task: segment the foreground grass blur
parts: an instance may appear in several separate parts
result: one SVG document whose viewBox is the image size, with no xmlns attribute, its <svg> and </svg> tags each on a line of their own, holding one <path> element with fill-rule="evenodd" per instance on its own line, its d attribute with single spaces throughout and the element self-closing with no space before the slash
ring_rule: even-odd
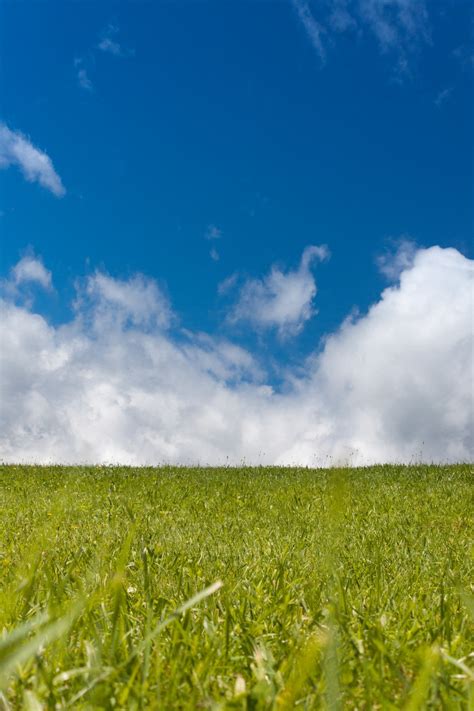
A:
<svg viewBox="0 0 474 711">
<path fill-rule="evenodd" d="M 0 709 L 279 709 L 474 708 L 473 471 L 466 465 L 447 467 L 385 467 L 321 471 L 267 468 L 247 469 L 0 467 Z"/>
</svg>

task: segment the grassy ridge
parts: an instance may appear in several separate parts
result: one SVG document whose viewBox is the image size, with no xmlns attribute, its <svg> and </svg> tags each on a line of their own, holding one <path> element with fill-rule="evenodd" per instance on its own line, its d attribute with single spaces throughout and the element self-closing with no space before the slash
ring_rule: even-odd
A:
<svg viewBox="0 0 474 711">
<path fill-rule="evenodd" d="M 0 467 L 0 708 L 273 709 L 474 708 L 474 671 L 473 587 L 473 468 L 464 465 L 449 467 L 377 467 L 366 469 L 315 471 L 304 469 L 164 469 Z"/>
</svg>

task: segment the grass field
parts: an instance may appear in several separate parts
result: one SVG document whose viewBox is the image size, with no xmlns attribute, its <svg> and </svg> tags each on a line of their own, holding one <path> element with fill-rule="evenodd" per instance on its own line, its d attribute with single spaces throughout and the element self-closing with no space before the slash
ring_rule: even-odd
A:
<svg viewBox="0 0 474 711">
<path fill-rule="evenodd" d="M 347 470 L 247 469 L 0 467 L 0 709 L 318 709 L 474 709 L 474 654 L 473 470 L 466 465 L 447 467 L 380 467 Z"/>
</svg>

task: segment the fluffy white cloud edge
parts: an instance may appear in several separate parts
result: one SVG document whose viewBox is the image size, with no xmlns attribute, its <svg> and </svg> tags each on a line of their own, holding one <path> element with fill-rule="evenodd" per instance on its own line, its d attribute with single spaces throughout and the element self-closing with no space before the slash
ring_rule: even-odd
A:
<svg viewBox="0 0 474 711">
<path fill-rule="evenodd" d="M 37 182 L 58 197 L 63 196 L 66 192 L 61 179 L 55 170 L 52 161 L 48 155 L 33 145 L 30 140 L 18 131 L 14 131 L 4 124 L 0 122 L 0 168 L 6 168 L 12 165 L 18 166 L 28 182 Z"/>
<path fill-rule="evenodd" d="M 326 57 L 326 49 L 334 45 L 334 35 L 338 33 L 367 31 L 374 36 L 382 53 L 394 52 L 399 55 L 399 71 L 403 72 L 407 70 L 406 54 L 430 42 L 430 26 L 428 8 L 426 0 L 327 0 L 323 3 L 309 0 L 291 0 L 297 15 L 310 41 L 323 63 Z"/>
<path fill-rule="evenodd" d="M 42 260 L 32 255 L 28 255 L 21 258 L 19 262 L 14 266 L 11 272 L 11 280 L 15 288 L 23 284 L 28 283 L 34 283 L 39 285 L 44 289 L 48 291 L 52 290 L 52 274 L 44 265 Z"/>
<path fill-rule="evenodd" d="M 419 249 L 396 283 L 385 290 L 365 316 L 349 319 L 307 360 L 304 374 L 290 371 L 278 393 L 266 382 L 266 375 L 255 356 L 231 342 L 205 334 L 171 330 L 173 314 L 167 297 L 155 282 L 139 275 L 126 282 L 98 273 L 81 284 L 73 320 L 57 327 L 38 314 L 5 298 L 1 304 L 0 339 L 0 459 L 5 462 L 30 462 L 156 464 L 268 464 L 313 466 L 342 463 L 405 462 L 416 460 L 440 462 L 473 461 L 473 285 L 474 263 L 454 249 Z"/>
<path fill-rule="evenodd" d="M 299 267 L 295 270 L 284 272 L 275 265 L 263 279 L 249 279 L 242 286 L 236 303 L 230 312 L 228 320 L 232 323 L 243 321 L 257 330 L 276 329 L 281 339 L 299 334 L 306 323 L 315 313 L 313 302 L 317 292 L 316 282 L 311 271 L 314 262 L 329 259 L 329 251 L 326 245 L 318 246 L 310 245 L 303 251 Z"/>
</svg>

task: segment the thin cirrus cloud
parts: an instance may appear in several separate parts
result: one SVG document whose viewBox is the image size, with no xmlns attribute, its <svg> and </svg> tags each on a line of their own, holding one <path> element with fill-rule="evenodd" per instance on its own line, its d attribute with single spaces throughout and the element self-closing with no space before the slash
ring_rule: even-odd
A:
<svg viewBox="0 0 474 711">
<path fill-rule="evenodd" d="M 215 224 L 210 223 L 206 229 L 204 236 L 206 240 L 214 241 L 222 238 L 222 230 L 215 225 Z M 215 246 L 210 248 L 209 255 L 214 262 L 220 261 L 220 255 Z"/>
<path fill-rule="evenodd" d="M 74 60 L 74 66 L 76 70 L 77 83 L 80 88 L 88 92 L 94 91 L 94 86 L 90 76 L 90 68 L 94 65 L 96 54 L 99 52 L 111 55 L 115 57 L 130 57 L 134 55 L 134 50 L 124 47 L 118 40 L 119 29 L 117 25 L 110 23 L 100 34 L 99 42 L 83 56 L 76 57 Z"/>
<path fill-rule="evenodd" d="M 105 28 L 101 34 L 101 38 L 97 46 L 97 48 L 103 52 L 111 54 L 117 57 L 121 57 L 133 55 L 134 51 L 124 47 L 118 42 L 117 37 L 119 29 L 116 25 L 111 23 Z"/>
<path fill-rule="evenodd" d="M 303 26 L 309 39 L 323 62 L 325 61 L 327 49 L 333 42 L 335 35 L 347 32 L 369 32 L 375 39 L 382 53 L 395 52 L 398 56 L 398 69 L 406 71 L 407 65 L 407 55 L 430 41 L 430 25 L 426 0 L 329 0 L 325 3 L 320 3 L 309 0 L 292 0 L 293 6 L 299 19 Z"/>
<path fill-rule="evenodd" d="M 242 286 L 237 300 L 228 317 L 229 323 L 245 322 L 258 330 L 275 329 L 280 337 L 284 338 L 297 335 L 314 313 L 314 301 L 317 291 L 316 281 L 311 270 L 316 261 L 323 261 L 329 258 L 329 249 L 325 246 L 309 246 L 304 250 L 298 269 L 285 272 L 276 266 L 272 267 L 269 273 L 261 279 L 249 279 Z"/>
<path fill-rule="evenodd" d="M 78 86 L 83 89 L 87 91 L 93 91 L 93 84 L 89 76 L 88 71 L 86 68 L 84 58 L 80 57 L 76 57 L 74 61 L 74 65 L 76 69 L 77 73 L 77 78 Z"/>
<path fill-rule="evenodd" d="M 39 149 L 21 132 L 12 130 L 4 123 L 0 123 L 0 168 L 6 169 L 11 166 L 18 167 L 27 181 L 36 182 L 51 192 L 57 197 L 62 197 L 66 192 L 60 177 L 54 168 L 51 158 L 43 151 Z"/>
<path fill-rule="evenodd" d="M 326 52 L 322 37 L 325 31 L 321 24 L 315 20 L 308 3 L 306 0 L 292 0 L 294 7 L 301 22 L 314 48 L 319 55 L 322 62 L 324 62 L 326 57 Z"/>
<path fill-rule="evenodd" d="M 222 236 L 222 230 L 216 226 L 217 225 L 211 223 L 208 226 L 205 233 L 205 239 L 210 240 L 216 240 L 221 238 Z"/>
<path fill-rule="evenodd" d="M 282 386 L 275 392 L 257 356 L 233 343 L 212 336 L 173 328 L 172 308 L 158 284 L 140 275 L 124 281 L 99 273 L 78 284 L 79 293 L 71 320 L 59 326 L 5 292 L 0 304 L 0 460 L 7 462 L 36 462 L 154 464 L 237 464 L 319 465 L 343 463 L 430 461 L 473 461 L 472 350 L 472 288 L 474 264 L 455 249 L 417 249 L 410 266 L 403 269 L 396 283 L 386 288 L 365 315 L 348 318 L 307 360 L 304 369 L 288 370 Z"/>
<path fill-rule="evenodd" d="M 436 97 L 434 101 L 435 104 L 437 108 L 440 108 L 451 96 L 453 92 L 453 87 L 447 87 L 439 92 Z"/>
</svg>

